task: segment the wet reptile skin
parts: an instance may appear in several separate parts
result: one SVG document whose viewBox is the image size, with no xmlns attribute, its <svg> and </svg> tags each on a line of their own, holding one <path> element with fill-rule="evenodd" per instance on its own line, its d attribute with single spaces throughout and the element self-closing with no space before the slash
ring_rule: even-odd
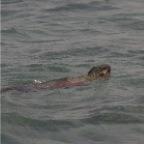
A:
<svg viewBox="0 0 144 144">
<path fill-rule="evenodd" d="M 14 91 L 12 90 L 21 91 L 34 91 L 40 89 L 46 89 L 61 88 L 73 86 L 76 86 L 84 84 L 87 82 L 93 81 L 101 78 L 105 78 L 105 77 L 109 76 L 110 72 L 110 66 L 106 64 L 103 64 L 92 68 L 88 73 L 87 75 L 83 76 L 68 77 L 64 78 L 57 79 L 53 80 L 40 83 L 35 83 L 28 85 L 13 87 L 9 87 L 1 89 L 1 92 Z"/>
</svg>

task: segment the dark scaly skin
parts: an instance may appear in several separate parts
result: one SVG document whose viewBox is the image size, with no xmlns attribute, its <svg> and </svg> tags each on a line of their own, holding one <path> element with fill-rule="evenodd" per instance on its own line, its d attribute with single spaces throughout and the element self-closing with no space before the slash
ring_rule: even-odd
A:
<svg viewBox="0 0 144 144">
<path fill-rule="evenodd" d="M 106 64 L 103 64 L 96 67 L 93 67 L 88 73 L 88 75 L 84 76 L 69 77 L 63 78 L 58 79 L 50 81 L 39 83 L 33 83 L 35 84 L 21 86 L 11 87 L 1 89 L 1 92 L 14 91 L 12 90 L 21 91 L 34 91 L 40 89 L 46 89 L 61 88 L 73 86 L 76 86 L 84 84 L 87 82 L 93 81 L 101 78 L 105 78 L 105 77 L 109 76 L 110 72 L 110 66 Z"/>
</svg>

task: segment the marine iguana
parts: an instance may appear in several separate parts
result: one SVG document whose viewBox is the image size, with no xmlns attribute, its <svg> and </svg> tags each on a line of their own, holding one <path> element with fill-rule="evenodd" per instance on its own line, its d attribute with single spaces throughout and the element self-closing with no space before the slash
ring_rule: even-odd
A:
<svg viewBox="0 0 144 144">
<path fill-rule="evenodd" d="M 82 85 L 88 82 L 103 78 L 104 78 L 110 75 L 110 73 L 111 69 L 109 65 L 105 64 L 103 64 L 92 68 L 88 73 L 87 75 L 82 76 L 68 77 L 57 79 L 56 79 L 49 81 L 37 83 L 35 83 L 28 85 L 18 86 L 3 88 L 2 87 L 1 92 L 16 91 L 34 91 L 40 89 L 45 89 L 62 88 L 74 86 Z"/>
</svg>

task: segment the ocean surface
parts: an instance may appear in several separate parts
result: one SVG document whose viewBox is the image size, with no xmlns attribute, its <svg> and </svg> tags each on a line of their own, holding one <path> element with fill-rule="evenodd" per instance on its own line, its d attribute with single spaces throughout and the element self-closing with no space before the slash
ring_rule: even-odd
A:
<svg viewBox="0 0 144 144">
<path fill-rule="evenodd" d="M 105 79 L 96 81 L 87 85 L 67 88 L 48 90 L 39 90 L 35 92 L 10 91 L 1 95 L 1 138 L 2 144 L 144 144 L 144 0 L 2 0 L 1 5 L 2 9 L 1 14 L 2 25 L 1 32 L 2 37 L 1 48 L 1 54 L 2 58 L 1 63 L 1 87 L 20 86 L 20 85 L 31 84 L 35 81 L 45 81 L 70 76 L 86 75 L 89 70 L 94 66 L 105 63 L 111 65 L 111 76 Z"/>
</svg>

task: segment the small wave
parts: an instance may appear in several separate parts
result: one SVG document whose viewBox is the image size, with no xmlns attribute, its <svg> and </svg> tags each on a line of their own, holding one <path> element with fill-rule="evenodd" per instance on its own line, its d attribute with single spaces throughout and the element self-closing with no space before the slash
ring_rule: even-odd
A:
<svg viewBox="0 0 144 144">
<path fill-rule="evenodd" d="M 26 117 L 16 114 L 11 114 L 7 116 L 2 116 L 2 121 L 3 125 L 4 123 L 13 125 L 18 126 L 26 126 L 37 129 L 43 129 L 51 131 L 58 131 L 62 129 L 67 129 L 80 126 L 78 123 L 72 121 L 64 120 L 44 120 L 34 119 Z"/>
<path fill-rule="evenodd" d="M 66 50 L 67 51 L 53 52 L 48 52 L 40 55 L 40 58 L 43 59 L 58 59 L 67 58 L 71 56 L 83 56 L 81 57 L 86 56 L 100 56 L 102 53 L 102 55 L 110 51 L 106 48 L 102 47 L 88 47 L 81 49 L 81 48 Z"/>
<path fill-rule="evenodd" d="M 2 0 L 1 3 L 2 4 L 10 4 L 19 3 L 23 1 L 24 0 Z"/>
<path fill-rule="evenodd" d="M 66 11 L 81 10 L 109 10 L 114 9 L 116 8 L 111 5 L 107 3 L 97 2 L 92 2 L 88 3 L 73 3 L 57 7 L 50 9 L 46 10 L 52 12 Z"/>
<path fill-rule="evenodd" d="M 125 52 L 126 53 L 122 52 L 111 52 L 110 56 L 108 57 L 116 57 L 125 58 L 130 57 L 134 57 L 136 55 L 134 53 L 132 54 Z"/>
<path fill-rule="evenodd" d="M 120 25 L 123 27 L 134 30 L 144 30 L 144 21 L 136 20 L 131 21 L 133 22 L 130 22 L 126 21 L 128 22 L 124 22 Z"/>
<path fill-rule="evenodd" d="M 51 66 L 49 66 L 46 68 L 52 71 L 61 72 L 69 72 L 71 71 L 67 68 L 63 67 Z"/>
<path fill-rule="evenodd" d="M 137 55 L 141 54 L 144 54 L 144 50 L 129 50 L 128 52 L 132 54 L 139 54 Z"/>
<path fill-rule="evenodd" d="M 17 14 L 17 11 L 15 10 L 2 10 L 1 13 L 2 17 L 7 17 L 8 16 L 12 17 L 13 15 Z"/>
<path fill-rule="evenodd" d="M 3 34 L 12 35 L 18 35 L 18 36 L 23 38 L 24 37 L 28 37 L 28 35 L 24 32 L 20 30 L 13 27 L 12 27 L 10 28 L 9 28 L 1 30 L 2 35 Z"/>
<path fill-rule="evenodd" d="M 5 29 L 0 32 L 4 33 L 13 34 L 15 33 L 16 34 L 19 32 L 14 28 L 7 28 L 9 29 Z"/>
<path fill-rule="evenodd" d="M 8 63 L 7 63 L 1 63 L 0 65 L 2 69 L 8 67 L 12 65 Z"/>
<path fill-rule="evenodd" d="M 33 64 L 26 66 L 32 71 L 37 71 L 48 70 L 56 72 L 67 72 L 71 71 L 67 68 L 58 66 L 47 65 L 39 64 Z"/>
<path fill-rule="evenodd" d="M 111 112 L 112 113 L 106 113 L 98 114 L 95 116 L 93 116 L 89 118 L 82 120 L 85 122 L 91 124 L 107 123 L 124 123 L 122 124 L 129 123 L 144 123 L 144 119 L 143 117 L 133 116 L 129 114 L 121 113 L 117 113 L 119 112 L 115 113 Z"/>
<path fill-rule="evenodd" d="M 116 23 L 118 26 L 131 30 L 144 30 L 144 21 L 142 20 L 140 20 L 134 17 L 135 14 L 135 16 L 138 15 L 138 14 L 131 13 L 133 14 L 118 14 L 111 16 L 113 17 L 107 18 L 106 19 Z"/>
<path fill-rule="evenodd" d="M 142 56 L 138 58 L 141 60 L 144 61 L 144 56 Z M 143 66 L 144 66 L 144 65 L 143 64 Z"/>
<path fill-rule="evenodd" d="M 1 142 L 4 144 L 9 144 L 7 143 L 12 144 L 23 144 L 23 143 L 17 140 L 17 139 L 5 134 L 2 134 L 1 137 Z"/>
</svg>

